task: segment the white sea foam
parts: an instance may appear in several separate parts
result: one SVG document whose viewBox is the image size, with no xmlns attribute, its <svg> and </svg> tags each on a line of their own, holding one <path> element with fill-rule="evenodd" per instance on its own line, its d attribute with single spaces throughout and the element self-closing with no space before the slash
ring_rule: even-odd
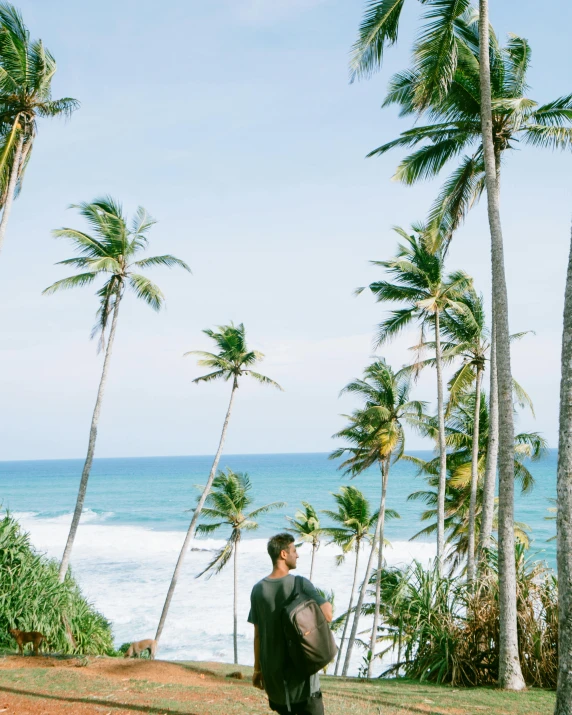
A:
<svg viewBox="0 0 572 715">
<path fill-rule="evenodd" d="M 72 558 L 72 567 L 85 594 L 112 623 L 117 643 L 153 637 L 176 560 L 185 535 L 179 531 L 154 531 L 136 526 L 118 526 L 105 523 L 106 515 L 89 512 L 84 515 L 77 535 Z M 175 593 L 160 645 L 160 656 L 167 659 L 180 659 L 232 661 L 232 565 L 210 579 L 196 577 L 212 559 L 213 552 L 223 544 L 222 540 L 196 539 L 193 543 Z M 245 539 L 239 546 L 239 661 L 252 664 L 252 627 L 247 622 L 250 591 L 254 583 L 269 573 L 266 539 Z M 349 556 L 343 565 L 336 566 L 335 560 L 338 550 L 332 546 L 324 546 L 318 551 L 313 581 L 320 588 L 335 591 L 336 612 L 341 613 L 348 601 L 353 572 L 353 559 Z M 27 512 L 16 515 L 25 530 L 29 531 L 34 546 L 51 557 L 61 557 L 72 515 L 44 518 Z M 405 564 L 415 559 L 427 564 L 435 554 L 434 545 L 420 542 L 396 542 L 386 549 L 388 565 Z M 300 549 L 299 574 L 308 575 L 310 549 L 303 545 Z M 356 650 L 351 671 L 356 672 L 362 654 Z"/>
<path fill-rule="evenodd" d="M 114 512 L 97 512 L 88 508 L 83 511 L 81 519 L 82 524 L 98 522 L 103 522 L 114 516 Z M 52 524 L 62 523 L 69 528 L 72 516 L 71 512 L 53 517 L 44 518 L 45 521 L 48 521 Z M 42 518 L 41 514 L 37 512 L 14 512 L 13 515 L 20 523 L 23 519 L 38 518 Z"/>
</svg>

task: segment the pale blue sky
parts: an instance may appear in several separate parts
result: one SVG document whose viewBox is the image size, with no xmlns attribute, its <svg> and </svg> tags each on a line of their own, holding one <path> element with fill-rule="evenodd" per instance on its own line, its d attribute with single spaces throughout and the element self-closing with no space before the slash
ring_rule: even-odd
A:
<svg viewBox="0 0 572 715">
<path fill-rule="evenodd" d="M 196 1 L 107 0 L 91 3 L 68 0 L 24 0 L 18 4 L 34 37 L 41 37 L 59 62 L 53 94 L 77 97 L 83 105 L 70 122 L 42 123 L 21 197 L 16 201 L 0 266 L 0 409 L 1 460 L 83 456 L 101 363 L 88 337 L 97 305 L 91 289 L 42 298 L 40 290 L 66 273 L 53 263 L 71 255 L 67 243 L 50 238 L 50 229 L 80 222 L 66 205 L 108 193 L 122 200 L 129 213 L 142 203 L 159 221 L 151 235 L 151 253 L 173 252 L 191 264 L 193 275 L 158 270 L 153 274 L 167 296 L 167 309 L 157 316 L 128 295 L 121 317 L 99 434 L 98 456 L 205 454 L 214 451 L 228 395 L 228 385 L 191 385 L 199 370 L 182 352 L 208 346 L 200 329 L 233 320 L 245 322 L 251 343 L 268 355 L 261 369 L 284 385 L 284 394 L 255 386 L 239 391 L 227 452 L 327 451 L 352 402 L 337 393 L 369 360 L 373 328 L 383 313 L 367 294 L 354 299 L 352 290 L 380 275 L 366 262 L 391 256 L 396 242 L 389 227 L 423 218 L 438 184 L 407 188 L 389 181 L 400 156 L 364 160 L 365 153 L 408 126 L 393 110 L 379 110 L 389 74 L 405 66 L 418 4 L 411 2 L 398 49 L 388 52 L 385 70 L 371 81 L 349 86 L 346 61 L 362 11 L 362 3 L 351 0 L 226 0 Z M 514 372 L 536 402 L 537 420 L 525 416 L 519 424 L 541 431 L 556 444 L 560 326 L 569 234 L 571 157 L 522 148 L 505 163 L 502 203 L 511 308 L 511 329 L 537 332 L 514 347 Z M 492 0 L 492 18 L 500 34 L 510 31 L 529 37 L 533 50 L 530 96 L 543 102 L 572 91 L 569 33 L 572 9 L 568 1 L 508 3 Z M 448 266 L 469 270 L 485 295 L 489 290 L 489 246 L 483 202 L 456 237 Z M 407 361 L 411 333 L 382 352 L 397 367 Z M 433 400 L 434 376 L 427 372 L 416 390 L 419 398 Z M 423 447 L 423 441 L 412 436 L 409 448 Z"/>
</svg>

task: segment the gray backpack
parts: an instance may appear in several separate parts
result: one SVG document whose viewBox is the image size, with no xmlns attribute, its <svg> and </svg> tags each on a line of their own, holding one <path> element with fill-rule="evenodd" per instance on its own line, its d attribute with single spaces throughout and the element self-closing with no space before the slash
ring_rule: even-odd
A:
<svg viewBox="0 0 572 715">
<path fill-rule="evenodd" d="M 300 676 L 308 677 L 317 673 L 333 660 L 337 652 L 337 647 L 328 623 L 319 605 L 303 591 L 302 578 L 296 575 L 294 591 L 282 607 L 282 623 L 292 670 Z"/>
</svg>

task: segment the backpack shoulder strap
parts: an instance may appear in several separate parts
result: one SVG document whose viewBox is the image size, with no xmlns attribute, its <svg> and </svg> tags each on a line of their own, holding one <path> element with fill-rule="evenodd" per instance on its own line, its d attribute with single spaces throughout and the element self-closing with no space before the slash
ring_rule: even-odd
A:
<svg viewBox="0 0 572 715">
<path fill-rule="evenodd" d="M 301 595 L 303 592 L 303 579 L 301 576 L 297 575 L 295 577 L 295 583 L 294 590 L 296 594 L 297 595 Z"/>
<path fill-rule="evenodd" d="M 294 585 L 293 589 L 291 593 L 285 601 L 284 606 L 289 606 L 297 597 L 303 593 L 302 578 L 299 576 L 294 576 L 295 582 L 294 580 Z"/>
</svg>

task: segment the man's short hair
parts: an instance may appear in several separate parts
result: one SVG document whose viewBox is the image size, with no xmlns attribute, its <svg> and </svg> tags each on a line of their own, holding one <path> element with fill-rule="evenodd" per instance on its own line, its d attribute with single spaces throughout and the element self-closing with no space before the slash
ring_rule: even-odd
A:
<svg viewBox="0 0 572 715">
<path fill-rule="evenodd" d="M 294 537 L 288 533 L 280 533 L 270 538 L 267 545 L 267 550 L 273 564 L 275 564 L 283 550 L 288 550 L 290 544 L 295 541 Z"/>
</svg>

